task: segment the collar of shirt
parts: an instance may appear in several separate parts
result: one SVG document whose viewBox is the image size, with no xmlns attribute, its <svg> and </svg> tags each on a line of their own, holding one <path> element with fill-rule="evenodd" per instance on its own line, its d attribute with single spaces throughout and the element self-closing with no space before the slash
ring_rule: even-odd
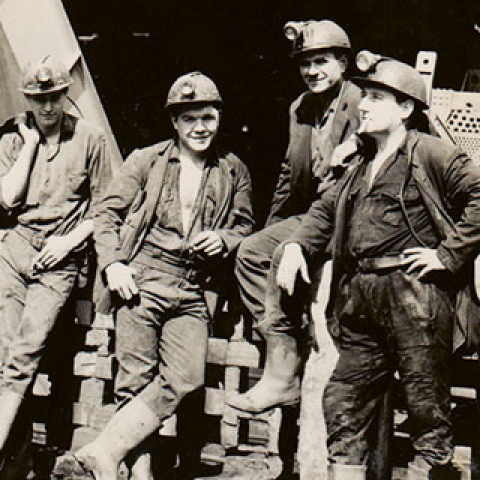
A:
<svg viewBox="0 0 480 480">
<path fill-rule="evenodd" d="M 219 163 L 219 157 L 215 147 L 211 147 L 207 153 L 207 157 L 206 159 L 205 166 L 217 166 Z M 169 157 L 167 162 L 179 162 L 180 153 L 178 145 L 176 142 L 173 146 Z"/>
<path fill-rule="evenodd" d="M 74 134 L 75 128 L 78 121 L 78 118 L 65 112 L 64 111 L 61 122 L 60 131 L 59 142 L 61 142 L 72 138 Z M 43 135 L 40 130 L 41 142 L 46 143 L 45 137 Z M 34 118 L 32 112 L 27 112 L 27 114 L 30 118 Z"/>
<path fill-rule="evenodd" d="M 305 123 L 314 126 L 318 123 L 319 117 L 323 117 L 323 122 L 333 112 L 335 111 L 341 96 L 341 92 L 343 91 L 344 81 L 336 85 L 327 92 L 319 94 L 315 94 L 309 91 L 304 96 L 296 111 L 297 117 L 299 123 Z"/>
</svg>

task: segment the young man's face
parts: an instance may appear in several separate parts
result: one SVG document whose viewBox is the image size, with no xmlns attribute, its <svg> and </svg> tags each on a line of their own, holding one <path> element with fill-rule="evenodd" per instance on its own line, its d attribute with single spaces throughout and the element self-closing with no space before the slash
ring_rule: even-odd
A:
<svg viewBox="0 0 480 480">
<path fill-rule="evenodd" d="M 45 130 L 51 130 L 58 126 L 62 119 L 66 97 L 66 91 L 61 91 L 57 92 L 54 92 L 36 95 L 26 95 L 29 106 L 34 115 L 36 122 L 40 129 Z"/>
<path fill-rule="evenodd" d="M 362 99 L 358 107 L 361 115 L 361 120 L 364 125 L 364 130 L 366 134 L 384 133 L 388 133 L 395 130 L 408 118 L 412 111 L 413 107 L 412 101 L 407 106 L 407 102 L 399 103 L 394 94 L 386 90 L 379 88 L 367 87 L 362 90 Z"/>
<path fill-rule="evenodd" d="M 208 150 L 217 134 L 220 122 L 220 111 L 213 106 L 205 106 L 201 107 L 194 107 L 183 110 L 177 115 L 171 118 L 173 125 L 178 135 L 178 139 L 181 146 L 194 153 L 201 153 Z"/>
<path fill-rule="evenodd" d="M 311 92 L 316 93 L 320 93 L 324 92 L 342 80 L 345 71 L 347 66 L 347 61 L 345 56 L 338 58 L 333 52 L 325 51 L 313 51 L 302 54 L 298 61 L 300 73 L 305 83 Z"/>
</svg>

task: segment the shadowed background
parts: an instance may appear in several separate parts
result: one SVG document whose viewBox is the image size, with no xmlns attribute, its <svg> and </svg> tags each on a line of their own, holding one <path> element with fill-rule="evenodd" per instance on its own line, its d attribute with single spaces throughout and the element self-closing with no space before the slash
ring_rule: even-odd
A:
<svg viewBox="0 0 480 480">
<path fill-rule="evenodd" d="M 480 23 L 480 2 L 476 0 L 327 0 L 230 1 L 226 0 L 138 0 L 132 1 L 62 0 L 85 56 L 120 147 L 125 156 L 134 148 L 157 142 L 170 134 L 169 122 L 163 107 L 168 88 L 177 76 L 191 70 L 201 70 L 216 81 L 225 100 L 224 121 L 222 127 L 222 142 L 238 154 L 250 168 L 254 183 L 254 204 L 260 225 L 264 220 L 288 138 L 288 105 L 304 89 L 295 66 L 288 56 L 290 45 L 283 35 L 283 26 L 288 20 L 331 19 L 343 26 L 349 34 L 355 51 L 365 48 L 414 64 L 418 50 L 435 50 L 439 54 L 434 86 L 457 89 L 461 87 L 465 71 L 471 68 L 480 68 L 480 35 L 473 26 Z"/>
</svg>

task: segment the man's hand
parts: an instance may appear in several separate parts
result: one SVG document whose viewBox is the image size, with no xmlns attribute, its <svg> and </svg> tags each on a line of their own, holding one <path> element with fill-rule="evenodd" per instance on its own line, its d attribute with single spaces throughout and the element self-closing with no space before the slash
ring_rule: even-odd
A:
<svg viewBox="0 0 480 480">
<path fill-rule="evenodd" d="M 367 121 L 363 120 L 356 132 L 353 133 L 348 139 L 336 146 L 332 153 L 330 164 L 331 168 L 340 167 L 345 167 L 347 166 L 344 162 L 345 159 L 356 153 L 359 147 L 362 143 L 362 140 L 360 139 L 360 135 L 365 132 Z"/>
<path fill-rule="evenodd" d="M 39 143 L 40 139 L 40 134 L 37 128 L 30 128 L 23 122 L 18 123 L 19 132 L 22 137 L 25 144 L 31 146 L 35 146 Z"/>
<path fill-rule="evenodd" d="M 225 250 L 225 245 L 222 239 L 218 233 L 214 231 L 204 231 L 196 235 L 189 246 L 190 250 L 194 253 L 204 254 L 210 257 L 221 253 Z"/>
<path fill-rule="evenodd" d="M 138 288 L 134 280 L 135 270 L 132 268 L 120 262 L 115 262 L 106 267 L 105 272 L 106 277 L 109 289 L 114 292 L 115 292 L 124 300 L 130 300 L 139 293 Z"/>
<path fill-rule="evenodd" d="M 44 247 L 32 261 L 32 266 L 35 271 L 39 272 L 51 269 L 68 256 L 77 245 L 73 244 L 68 236 L 53 236 L 48 238 Z"/>
<path fill-rule="evenodd" d="M 424 248 L 425 247 L 407 248 L 403 253 L 406 258 L 402 263 L 405 265 L 409 265 L 407 269 L 407 273 L 419 272 L 416 277 L 420 279 L 430 272 L 435 271 L 442 271 L 447 269 L 438 257 L 436 249 Z"/>
<path fill-rule="evenodd" d="M 331 168 L 343 167 L 347 166 L 344 161 L 358 150 L 358 141 L 356 136 L 353 136 L 340 144 L 333 150 L 330 163 Z"/>
<path fill-rule="evenodd" d="M 295 281 L 299 272 L 304 282 L 310 284 L 311 282 L 306 261 L 302 251 L 300 245 L 296 243 L 290 243 L 284 246 L 283 254 L 278 267 L 276 279 L 278 286 L 290 296 L 294 293 Z"/>
</svg>

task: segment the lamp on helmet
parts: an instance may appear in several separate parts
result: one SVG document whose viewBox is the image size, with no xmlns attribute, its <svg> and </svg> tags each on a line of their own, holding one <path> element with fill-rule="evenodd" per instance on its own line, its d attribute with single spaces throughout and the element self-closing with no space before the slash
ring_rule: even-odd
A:
<svg viewBox="0 0 480 480">
<path fill-rule="evenodd" d="M 220 105 L 223 101 L 216 85 L 209 77 L 197 71 L 188 73 L 179 77 L 172 85 L 167 96 L 166 109 L 178 105 L 187 105 L 193 103 L 207 103 Z"/>
<path fill-rule="evenodd" d="M 308 51 L 317 50 L 323 50 L 340 49 L 349 51 L 351 47 L 350 41 L 345 31 L 339 25 L 332 21 L 328 20 L 317 21 L 309 20 L 311 21 L 298 22 L 292 21 L 287 23 L 284 27 L 284 33 L 287 39 L 293 42 L 292 56 Z"/>
<path fill-rule="evenodd" d="M 405 63 L 364 50 L 358 53 L 356 60 L 357 68 L 365 75 L 352 78 L 352 81 L 361 87 L 376 87 L 385 88 L 404 95 L 414 100 L 423 110 L 428 108 L 426 84 L 421 75 L 416 69 Z"/>
<path fill-rule="evenodd" d="M 66 66 L 60 61 L 49 55 L 39 61 L 33 62 L 29 62 L 22 71 L 21 80 L 20 91 L 27 95 L 40 95 L 60 91 L 66 89 L 74 82 Z"/>
</svg>

